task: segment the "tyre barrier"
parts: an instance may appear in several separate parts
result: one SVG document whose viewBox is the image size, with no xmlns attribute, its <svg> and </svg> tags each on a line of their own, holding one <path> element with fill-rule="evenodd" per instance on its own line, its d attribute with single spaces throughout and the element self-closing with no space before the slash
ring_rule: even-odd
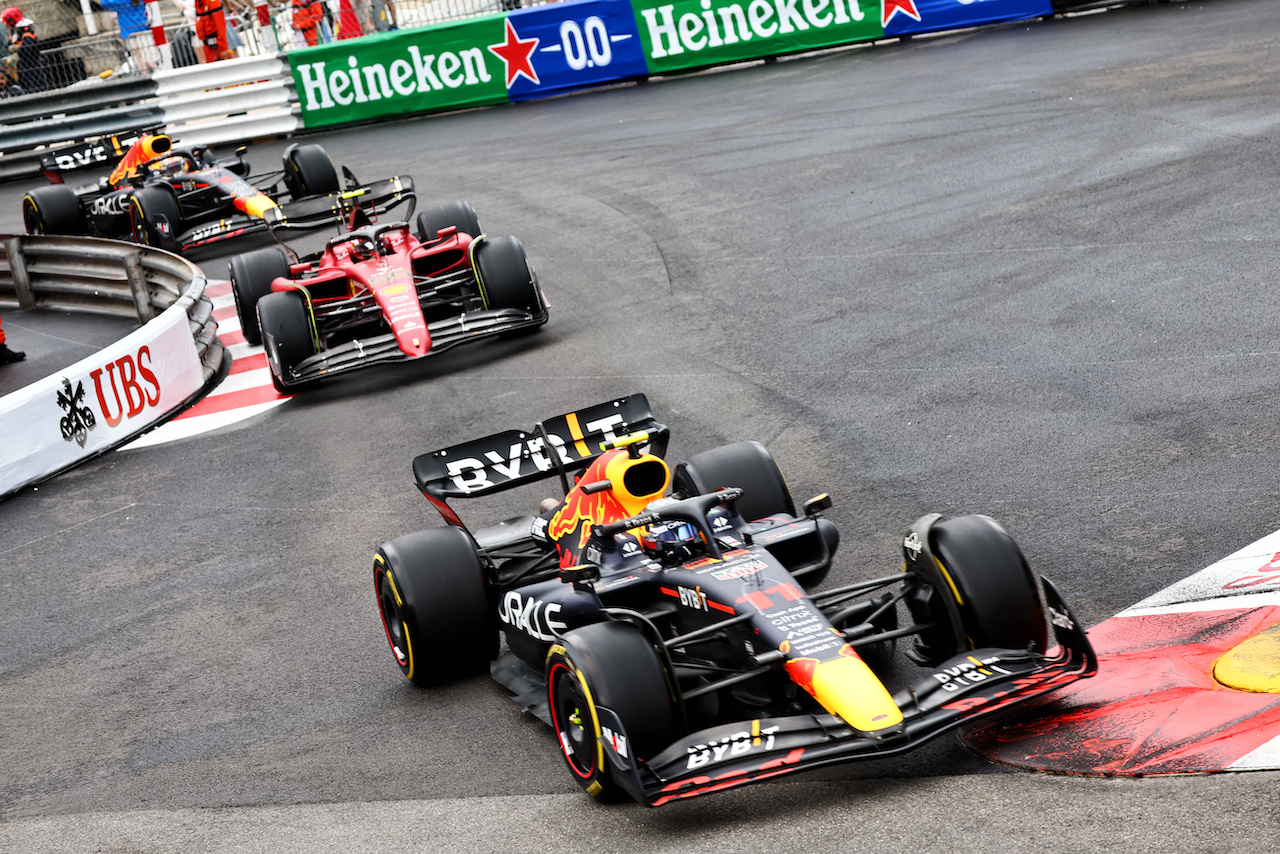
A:
<svg viewBox="0 0 1280 854">
<path fill-rule="evenodd" d="M 79 237 L 0 236 L 0 305 L 24 309 L 43 308 L 136 317 L 141 328 L 103 350 L 0 400 L 0 499 L 126 443 L 168 419 L 211 389 L 225 376 L 231 360 L 217 336 L 212 302 L 205 296 L 206 280 L 197 265 L 165 251 L 123 242 Z"/>
</svg>

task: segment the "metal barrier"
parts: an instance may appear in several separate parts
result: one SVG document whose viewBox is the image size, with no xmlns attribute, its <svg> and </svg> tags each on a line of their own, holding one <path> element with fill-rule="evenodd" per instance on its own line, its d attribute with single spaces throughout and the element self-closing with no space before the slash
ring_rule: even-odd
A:
<svg viewBox="0 0 1280 854">
<path fill-rule="evenodd" d="M 179 256 L 156 249 L 94 238 L 0 236 L 0 301 L 24 308 L 47 307 L 139 317 L 141 328 L 110 347 L 43 380 L 0 399 L 0 499 L 126 443 L 182 410 L 224 377 L 231 360 L 217 337 L 212 302 L 204 295 L 206 280 L 199 268 Z"/>
<path fill-rule="evenodd" d="M 225 145 L 291 133 L 300 128 L 293 83 L 287 63 L 275 55 L 230 60 L 157 72 L 150 78 L 92 79 L 81 86 L 0 101 L 0 180 L 40 174 L 40 156 L 47 148 L 144 127 L 163 126 L 183 145 Z"/>
</svg>

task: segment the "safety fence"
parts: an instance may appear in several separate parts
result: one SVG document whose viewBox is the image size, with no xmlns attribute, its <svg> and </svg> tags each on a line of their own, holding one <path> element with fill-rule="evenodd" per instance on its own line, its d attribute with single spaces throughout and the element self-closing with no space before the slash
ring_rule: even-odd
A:
<svg viewBox="0 0 1280 854">
<path fill-rule="evenodd" d="M 276 55 L 231 60 L 158 72 L 148 78 L 93 79 L 80 86 L 0 101 L 0 180 L 40 174 L 42 157 L 53 155 L 60 146 L 140 128 L 163 127 L 184 145 L 221 145 L 292 133 L 300 128 L 294 89 L 287 63 Z"/>
<path fill-rule="evenodd" d="M 297 131 L 545 97 L 624 81 L 833 47 L 1043 17 L 1098 5 L 1097 0 L 676 0 L 574 0 L 553 3 L 510 0 L 439 0 L 416 7 L 403 0 L 394 6 L 398 21 L 436 20 L 430 24 L 302 48 L 293 46 L 287 5 L 263 27 L 253 21 L 252 51 L 274 41 L 290 50 L 157 71 L 148 76 L 92 77 L 68 88 L 0 101 L 0 180 L 39 174 L 41 160 L 64 145 L 141 128 L 162 126 L 182 144 L 217 146 L 291 134 Z M 503 5 L 518 7 L 503 13 L 493 9 Z"/>
<path fill-rule="evenodd" d="M 217 383 L 225 373 L 230 361 L 219 339 L 211 301 L 204 295 L 206 280 L 197 266 L 176 255 L 148 247 L 91 238 L 0 236 L 0 305 L 137 316 L 141 328 L 111 346 L 21 390 L 0 398 L 0 499 L 130 441 L 170 417 Z"/>
</svg>

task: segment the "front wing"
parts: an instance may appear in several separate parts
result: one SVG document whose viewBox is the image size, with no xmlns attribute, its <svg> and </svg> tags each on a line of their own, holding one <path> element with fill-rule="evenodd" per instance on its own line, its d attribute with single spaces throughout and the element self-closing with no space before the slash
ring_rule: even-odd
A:
<svg viewBox="0 0 1280 854">
<path fill-rule="evenodd" d="M 680 739 L 646 762 L 630 756 L 622 722 L 612 710 L 598 707 L 605 754 L 611 759 L 614 779 L 640 802 L 654 806 L 803 770 L 849 761 L 888 757 L 909 751 L 944 733 L 1095 673 L 1098 663 L 1089 640 L 1052 584 L 1045 580 L 1044 587 L 1057 647 L 1049 657 L 1022 651 L 982 649 L 953 658 L 893 697 L 904 713 L 904 722 L 890 731 L 871 734 L 854 729 L 835 714 L 812 714 L 759 719 L 708 728 Z"/>
<path fill-rule="evenodd" d="M 432 344 L 426 355 L 430 356 L 458 345 L 505 333 L 543 325 L 549 317 L 545 308 L 538 314 L 512 309 L 495 309 L 470 312 L 427 324 Z M 349 372 L 382 363 L 406 361 L 412 358 L 401 350 L 392 332 L 363 339 L 357 339 L 324 351 L 301 361 L 288 380 L 293 383 L 300 383 Z"/>
</svg>

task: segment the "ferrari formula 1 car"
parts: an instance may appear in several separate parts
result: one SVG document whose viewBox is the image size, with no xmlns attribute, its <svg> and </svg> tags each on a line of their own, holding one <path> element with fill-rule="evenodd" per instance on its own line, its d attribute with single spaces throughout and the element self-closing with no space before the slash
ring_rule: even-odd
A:
<svg viewBox="0 0 1280 854">
<path fill-rule="evenodd" d="M 653 806 L 813 767 L 903 753 L 946 731 L 1094 673 L 1097 661 L 1086 635 L 1052 584 L 1033 573 L 1015 542 L 988 516 L 922 517 L 903 538 L 903 571 L 817 593 L 840 540 L 835 526 L 819 514 L 831 504 L 824 494 L 805 503 L 799 513 L 776 463 L 760 443 L 741 442 L 698 453 L 671 471 L 663 460 L 669 431 L 654 419 L 644 395 L 635 395 L 417 457 L 412 465 L 420 489 L 449 523 L 387 541 L 374 556 L 373 581 L 388 641 L 400 670 L 417 685 L 430 685 L 489 669 L 521 706 L 552 726 L 568 770 L 585 792 L 600 799 L 625 794 Z M 486 495 L 559 474 L 566 493 L 563 500 L 547 499 L 541 512 L 470 532 L 446 499 Z M 923 675 L 893 687 L 882 679 L 898 638 L 913 638 L 906 655 L 923 668 Z M 508 651 L 499 657 L 501 630 Z"/>
<path fill-rule="evenodd" d="M 266 213 L 284 207 L 281 225 L 309 229 L 334 224 L 342 211 L 335 198 L 345 190 L 328 155 L 320 145 L 290 145 L 283 153 L 281 171 L 252 176 L 242 146 L 233 157 L 217 159 L 207 147 L 179 148 L 164 134 L 136 134 L 131 139 L 117 137 L 60 150 L 43 158 L 45 171 L 54 183 L 31 190 L 23 199 L 23 219 L 28 234 L 88 235 L 129 240 L 176 252 L 268 229 Z M 346 192 L 358 191 L 384 207 L 413 197 L 412 180 L 394 177 L 363 188 L 345 167 Z M 92 185 L 74 189 L 62 182 L 61 172 L 109 160 L 109 151 L 120 157 L 111 174 Z"/>
<path fill-rule="evenodd" d="M 416 235 L 405 221 L 376 224 L 377 200 L 355 193 L 340 195 L 349 231 L 329 240 L 323 251 L 300 258 L 282 245 L 246 253 L 230 260 L 230 280 L 245 341 L 264 345 L 274 385 L 282 393 L 295 393 L 314 386 L 320 379 L 380 363 L 418 359 L 462 343 L 533 331 L 547 322 L 548 308 L 520 241 L 512 236 L 489 238 L 481 233 L 474 209 L 466 201 L 441 205 L 418 214 Z M 298 212 L 283 208 L 266 214 L 273 229 Z"/>
</svg>

